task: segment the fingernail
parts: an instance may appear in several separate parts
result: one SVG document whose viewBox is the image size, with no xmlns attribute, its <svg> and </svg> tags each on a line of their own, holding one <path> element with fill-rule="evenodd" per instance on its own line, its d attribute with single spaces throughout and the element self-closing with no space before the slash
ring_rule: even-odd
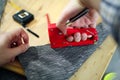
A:
<svg viewBox="0 0 120 80">
<path fill-rule="evenodd" d="M 80 32 L 76 32 L 74 35 L 74 38 L 75 42 L 80 42 L 81 38 L 81 36 Z"/>
<path fill-rule="evenodd" d="M 87 35 L 87 38 L 91 38 L 93 36 L 91 35 Z"/>
<path fill-rule="evenodd" d="M 87 34 L 86 33 L 82 33 L 82 39 L 83 41 L 87 40 Z"/>
<path fill-rule="evenodd" d="M 74 40 L 73 36 L 69 36 L 65 39 L 69 42 L 72 42 Z"/>
</svg>

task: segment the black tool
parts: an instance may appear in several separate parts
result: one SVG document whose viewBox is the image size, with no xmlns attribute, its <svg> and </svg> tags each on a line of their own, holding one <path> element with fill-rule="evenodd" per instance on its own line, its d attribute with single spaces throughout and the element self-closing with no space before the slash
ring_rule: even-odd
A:
<svg viewBox="0 0 120 80">
<path fill-rule="evenodd" d="M 35 36 L 39 38 L 39 35 L 38 35 L 29 29 L 26 30 Z"/>
<path fill-rule="evenodd" d="M 66 23 L 67 26 L 70 22 L 71 23 L 75 21 L 89 12 L 89 10 L 90 9 L 86 8 L 84 9 L 75 16 L 69 19 Z"/>
</svg>

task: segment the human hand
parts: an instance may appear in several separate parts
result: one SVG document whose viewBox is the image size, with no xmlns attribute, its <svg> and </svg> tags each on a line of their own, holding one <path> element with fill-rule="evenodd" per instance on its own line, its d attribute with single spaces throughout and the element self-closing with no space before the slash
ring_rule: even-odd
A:
<svg viewBox="0 0 120 80">
<path fill-rule="evenodd" d="M 11 62 L 12 59 L 13 61 L 15 57 L 20 54 L 24 52 L 28 49 L 29 45 L 29 39 L 27 33 L 22 29 L 20 28 L 11 32 L 1 33 L 0 36 L 0 66 L 6 63 Z"/>
<path fill-rule="evenodd" d="M 77 1 L 79 0 L 71 0 L 70 2 L 64 10 L 61 15 L 59 20 L 57 24 L 57 26 L 65 35 L 66 33 L 66 28 L 67 28 L 66 24 L 67 20 L 68 20 L 72 17 L 74 16 L 81 11 L 86 7 L 86 5 L 79 2 Z M 89 12 L 87 14 L 80 18 L 70 25 L 70 26 L 78 28 L 84 27 L 82 28 L 94 27 L 95 28 L 96 27 L 96 23 L 98 16 L 98 15 L 95 9 L 89 8 Z M 78 33 L 76 33 L 72 36 L 68 36 L 67 39 L 69 42 L 75 41 L 78 42 L 82 40 L 84 41 L 88 39 L 87 38 L 93 37 L 91 36 L 93 35 L 88 35 L 85 33 L 81 34 L 77 32 Z"/>
</svg>

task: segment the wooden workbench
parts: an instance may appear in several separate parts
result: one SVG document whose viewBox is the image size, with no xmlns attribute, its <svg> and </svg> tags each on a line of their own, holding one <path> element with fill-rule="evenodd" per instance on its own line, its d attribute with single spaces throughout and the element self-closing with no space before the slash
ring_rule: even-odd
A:
<svg viewBox="0 0 120 80">
<path fill-rule="evenodd" d="M 29 33 L 30 42 L 30 46 L 37 46 L 47 44 L 49 43 L 47 28 L 47 26 L 46 13 L 48 13 L 50 17 L 52 24 L 54 21 L 54 24 L 57 20 L 60 14 L 63 9 L 67 4 L 69 0 L 59 0 L 61 1 L 55 0 L 23 0 L 9 0 L 8 2 L 5 9 L 4 15 L 2 19 L 1 26 L 1 31 L 10 31 L 15 29 L 16 28 L 21 27 L 20 25 L 15 22 L 12 18 L 12 15 L 17 12 L 20 8 L 22 8 L 34 14 L 35 18 L 35 20 L 31 22 L 28 26 L 28 28 L 35 32 L 39 35 L 40 35 L 40 38 L 37 38 Z M 116 48 L 116 45 L 114 41 L 111 36 L 108 36 L 104 42 L 102 44 L 89 58 L 82 66 L 70 79 L 71 80 L 91 80 L 89 79 L 96 80 L 101 80 L 102 77 L 109 63 L 114 52 Z M 24 75 L 24 71 L 19 63 L 16 60 L 16 62 L 9 64 L 5 65 L 4 67 L 15 72 L 19 73 Z M 99 18 L 98 23 L 102 21 Z M 12 1 L 12 3 L 9 2 L 10 1 Z M 19 6 L 21 7 L 18 7 Z"/>
</svg>

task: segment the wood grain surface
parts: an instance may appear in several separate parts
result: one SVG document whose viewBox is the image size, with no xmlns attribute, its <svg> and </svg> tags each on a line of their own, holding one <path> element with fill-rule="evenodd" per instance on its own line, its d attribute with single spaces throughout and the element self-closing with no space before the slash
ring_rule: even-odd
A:
<svg viewBox="0 0 120 80">
<path fill-rule="evenodd" d="M 15 22 L 12 18 L 12 17 L 15 13 L 21 9 L 24 9 L 34 14 L 35 18 L 31 23 L 27 25 L 29 29 L 30 29 L 36 33 L 41 37 L 39 38 L 37 38 L 31 34 L 26 31 L 28 33 L 30 40 L 30 46 L 36 46 L 48 44 L 49 42 L 48 36 L 47 27 L 46 13 L 48 13 L 50 17 L 52 23 L 56 23 L 60 14 L 69 1 L 69 0 L 34 0 L 9 0 L 7 3 L 3 17 L 1 23 L 1 31 L 5 32 L 14 30 L 19 27 L 23 27 L 22 26 Z M 89 79 L 96 80 L 101 80 L 102 77 L 109 63 L 114 52 L 116 47 L 116 43 L 114 41 L 111 36 L 108 36 L 101 46 L 98 48 L 82 66 L 70 79 L 71 80 L 91 80 Z M 15 62 L 10 64 L 5 65 L 4 68 L 11 70 L 20 74 L 24 75 L 24 69 L 23 71 L 22 67 L 18 61 Z M 99 17 L 98 23 L 102 22 L 101 21 L 101 19 Z"/>
</svg>

